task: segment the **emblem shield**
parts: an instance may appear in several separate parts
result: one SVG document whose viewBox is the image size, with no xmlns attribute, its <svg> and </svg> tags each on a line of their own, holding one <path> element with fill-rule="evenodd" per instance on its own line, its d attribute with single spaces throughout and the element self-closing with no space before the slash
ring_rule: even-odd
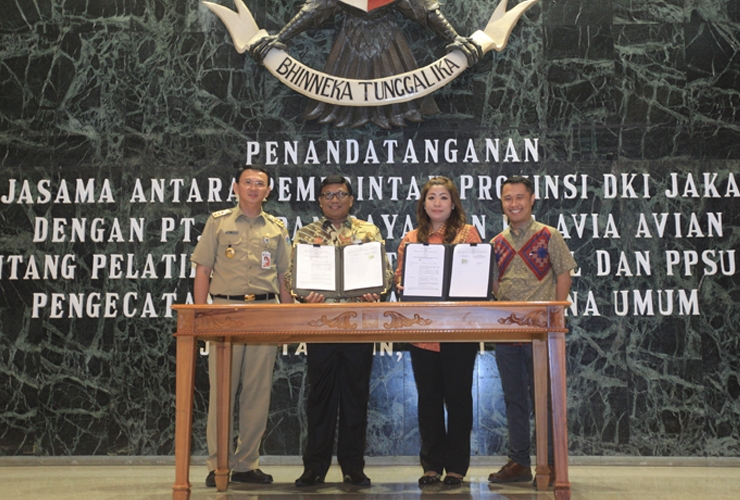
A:
<svg viewBox="0 0 740 500">
<path fill-rule="evenodd" d="M 340 2 L 354 7 L 365 12 L 369 12 L 380 7 L 393 3 L 396 0 L 339 0 Z"/>
</svg>

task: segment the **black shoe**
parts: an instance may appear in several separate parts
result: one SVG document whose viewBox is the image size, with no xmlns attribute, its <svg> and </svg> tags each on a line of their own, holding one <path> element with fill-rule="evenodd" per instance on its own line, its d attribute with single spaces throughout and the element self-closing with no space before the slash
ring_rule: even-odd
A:
<svg viewBox="0 0 740 500">
<path fill-rule="evenodd" d="M 449 486 L 459 486 L 462 484 L 463 478 L 456 477 L 448 475 L 443 479 L 443 484 Z"/>
<path fill-rule="evenodd" d="M 439 482 L 441 477 L 442 476 L 438 474 L 431 476 L 433 475 L 427 475 L 425 474 L 419 478 L 418 483 L 421 486 L 425 486 L 435 484 Z"/>
<path fill-rule="evenodd" d="M 211 488 L 215 488 L 216 486 L 215 475 L 215 471 L 210 471 L 207 476 L 205 480 L 205 486 Z"/>
<path fill-rule="evenodd" d="M 317 473 L 309 469 L 305 469 L 303 473 L 295 482 L 295 486 L 298 487 L 313 486 L 324 482 L 324 478 Z"/>
<path fill-rule="evenodd" d="M 351 471 L 344 474 L 344 483 L 347 483 L 356 486 L 366 487 L 371 485 L 371 479 L 365 475 L 363 471 Z"/>
<path fill-rule="evenodd" d="M 271 475 L 263 473 L 260 469 L 256 469 L 244 472 L 239 472 L 233 471 L 231 477 L 231 482 L 243 483 L 264 484 L 269 484 L 273 482 L 273 478 Z"/>
</svg>

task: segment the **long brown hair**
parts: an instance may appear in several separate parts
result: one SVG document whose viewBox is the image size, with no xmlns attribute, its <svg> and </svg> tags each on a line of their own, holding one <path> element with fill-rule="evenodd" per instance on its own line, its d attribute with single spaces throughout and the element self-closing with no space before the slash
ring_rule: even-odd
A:
<svg viewBox="0 0 740 500">
<path fill-rule="evenodd" d="M 454 239 L 459 231 L 464 227 L 466 219 L 465 213 L 461 203 L 458 191 L 454 183 L 446 177 L 438 176 L 428 180 L 423 187 L 417 205 L 417 221 L 418 225 L 417 238 L 419 242 L 428 243 L 428 237 L 432 229 L 431 221 L 424 207 L 427 195 L 430 189 L 435 186 L 443 186 L 450 194 L 453 207 L 450 216 L 446 222 L 444 243 L 451 243 Z"/>
</svg>

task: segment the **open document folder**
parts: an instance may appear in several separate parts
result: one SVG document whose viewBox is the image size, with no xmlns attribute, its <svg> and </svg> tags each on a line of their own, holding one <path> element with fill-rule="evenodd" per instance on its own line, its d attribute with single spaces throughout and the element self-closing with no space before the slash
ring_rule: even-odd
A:
<svg viewBox="0 0 740 500">
<path fill-rule="evenodd" d="M 490 300 L 492 296 L 492 271 L 493 255 L 492 246 L 487 243 L 457 244 L 453 245 L 441 244 L 410 243 L 405 246 L 402 283 L 403 287 L 402 301 Z"/>
<path fill-rule="evenodd" d="M 367 293 L 381 293 L 385 291 L 384 282 L 387 260 L 384 246 L 379 242 L 369 242 L 358 244 L 339 246 L 297 244 L 293 253 L 294 263 L 293 289 L 299 296 L 305 296 L 313 291 L 321 294 L 328 298 L 345 298 L 361 296 Z"/>
</svg>

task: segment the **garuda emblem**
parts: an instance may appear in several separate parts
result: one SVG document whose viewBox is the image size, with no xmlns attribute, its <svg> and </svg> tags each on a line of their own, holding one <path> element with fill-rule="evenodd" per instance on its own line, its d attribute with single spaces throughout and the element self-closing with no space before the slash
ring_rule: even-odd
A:
<svg viewBox="0 0 740 500">
<path fill-rule="evenodd" d="M 512 30 L 524 12 L 534 5 L 538 0 L 526 0 L 507 11 L 507 0 L 501 0 L 484 30 L 479 30 L 467 37 L 460 36 L 441 12 L 437 0 L 306 0 L 299 12 L 274 36 L 257 26 L 251 13 L 242 0 L 235 0 L 236 11 L 214 3 L 202 2 L 225 23 L 238 53 L 247 52 L 287 86 L 311 99 L 303 118 L 332 124 L 336 127 L 358 127 L 371 122 L 382 128 L 399 127 L 439 112 L 431 94 L 448 84 L 490 50 L 502 51 L 506 46 Z M 287 42 L 306 30 L 320 27 L 323 22 L 341 13 L 345 17 L 322 72 L 304 65 L 287 53 Z M 445 56 L 424 67 L 419 67 L 397 22 L 399 13 L 433 32 L 445 41 L 447 52 Z"/>
</svg>

